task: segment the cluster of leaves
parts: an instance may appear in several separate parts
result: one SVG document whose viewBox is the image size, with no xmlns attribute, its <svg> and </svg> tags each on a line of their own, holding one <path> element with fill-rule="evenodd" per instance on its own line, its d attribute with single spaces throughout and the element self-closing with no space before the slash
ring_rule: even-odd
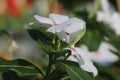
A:
<svg viewBox="0 0 120 80">
<path fill-rule="evenodd" d="M 1 58 L 0 59 L 0 71 L 3 75 L 4 78 L 5 73 L 9 71 L 10 70 L 17 72 L 18 74 L 27 75 L 36 75 L 37 73 L 41 74 L 40 80 L 93 80 L 92 76 L 90 75 L 86 72 L 80 69 L 77 63 L 65 60 L 69 56 L 70 52 L 69 50 L 63 50 L 64 48 L 68 46 L 69 45 L 65 43 L 58 39 L 56 35 L 52 34 L 53 33 L 46 32 L 46 25 L 40 25 L 36 24 L 34 25 L 29 27 L 28 30 L 27 30 L 30 35 L 38 44 L 42 49 L 43 53 L 49 56 L 49 60 L 48 65 L 44 70 L 42 70 L 38 67 L 31 63 L 27 61 L 22 59 L 10 60 L 5 60 Z M 66 56 L 65 52 L 69 54 Z M 2 34 L 5 31 L 1 31 Z M 62 58 L 64 59 L 61 59 Z"/>
<path fill-rule="evenodd" d="M 65 43 L 58 39 L 57 36 L 48 32 L 46 32 L 46 28 L 48 28 L 44 26 L 46 25 L 41 26 L 36 24 L 37 25 L 31 26 L 28 30 L 28 31 L 30 35 L 39 45 L 43 50 L 43 52 L 49 56 L 49 62 L 48 66 L 45 71 L 46 71 L 46 73 L 44 77 L 45 80 L 83 80 L 81 79 L 86 80 L 92 80 L 92 77 L 87 73 L 79 68 L 78 64 L 74 62 L 68 61 L 66 59 L 69 55 L 65 57 L 65 53 L 70 53 L 69 51 L 65 50 L 63 50 L 64 48 L 68 46 L 69 45 Z M 65 59 L 63 60 L 59 59 L 62 57 Z"/>
</svg>

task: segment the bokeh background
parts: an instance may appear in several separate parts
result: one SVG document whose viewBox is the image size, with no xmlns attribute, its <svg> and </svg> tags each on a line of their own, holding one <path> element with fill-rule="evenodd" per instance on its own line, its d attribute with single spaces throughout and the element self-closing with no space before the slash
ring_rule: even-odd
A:
<svg viewBox="0 0 120 80">
<path fill-rule="evenodd" d="M 1 57 L 7 60 L 16 59 L 24 59 L 34 63 L 35 64 L 42 67 L 47 65 L 47 61 L 48 59 L 46 54 L 43 54 L 41 49 L 37 44 L 36 42 L 32 40 L 27 31 L 27 27 L 29 27 L 29 23 L 31 22 L 35 22 L 36 21 L 33 16 L 36 14 L 47 17 L 50 13 L 55 13 L 67 15 L 70 17 L 76 17 L 81 18 L 85 20 L 87 24 L 87 31 L 85 37 L 79 42 L 82 44 L 83 44 L 87 45 L 89 50 L 92 51 L 97 51 L 98 47 L 99 47 L 101 42 L 103 41 L 107 41 L 117 49 L 117 51 L 112 53 L 119 57 L 120 55 L 120 35 L 115 34 L 115 30 L 113 30 L 110 26 L 109 28 L 110 25 L 103 23 L 98 22 L 96 19 L 96 14 L 100 9 L 101 11 L 101 5 L 100 0 L 0 0 L 0 57 Z M 101 62 L 108 65 L 102 65 L 103 68 L 100 68 L 100 76 L 95 80 L 120 80 L 120 62 L 118 59 L 117 61 L 111 64 Z M 120 11 L 120 0 L 108 0 L 111 6 L 112 12 L 117 12 L 119 15 Z M 4 79 L 5 80 L 36 80 L 36 76 L 23 76 L 15 79 L 15 76 L 10 79 Z M 120 23 L 120 19 L 119 19 L 115 21 L 117 21 Z M 2 76 L 0 80 L 2 80 L 3 79 Z M 119 26 L 118 30 L 119 28 L 120 30 L 120 25 Z M 38 74 L 37 77 L 40 77 Z M 106 70 L 107 68 L 108 70 L 108 71 Z M 12 72 L 13 74 L 15 73 L 13 72 Z M 90 35 L 91 33 L 91 37 Z M 109 41 L 108 39 L 109 37 Z"/>
</svg>

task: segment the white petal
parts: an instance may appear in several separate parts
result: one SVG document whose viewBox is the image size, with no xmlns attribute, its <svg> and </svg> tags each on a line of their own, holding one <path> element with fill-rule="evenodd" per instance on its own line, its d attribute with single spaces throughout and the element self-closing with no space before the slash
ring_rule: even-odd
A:
<svg viewBox="0 0 120 80">
<path fill-rule="evenodd" d="M 72 62 L 77 62 L 78 64 L 78 61 L 74 55 L 71 55 L 70 58 L 69 56 L 67 60 L 74 61 Z"/>
<path fill-rule="evenodd" d="M 76 48 L 76 52 L 75 55 L 78 61 L 80 67 L 84 70 L 90 72 L 92 72 L 95 77 L 97 74 L 97 69 L 96 68 L 91 61 L 89 57 L 89 54 L 88 56 L 86 52 L 85 54 L 85 51 L 79 48 Z"/>
<path fill-rule="evenodd" d="M 53 25 L 54 23 L 48 18 L 43 17 L 36 15 L 34 16 L 36 20 L 37 20 L 41 23 L 43 23 Z"/>
<path fill-rule="evenodd" d="M 78 31 L 84 29 L 82 28 L 86 28 L 86 25 L 84 21 L 76 18 L 70 18 L 72 19 L 68 20 L 62 24 L 61 24 L 56 27 L 55 28 L 56 32 L 59 32 L 63 30 L 64 31 L 68 33 L 74 33 Z"/>
<path fill-rule="evenodd" d="M 96 62 L 104 65 L 104 63 L 108 64 L 107 63 L 109 64 L 114 62 L 118 60 L 119 58 L 119 57 L 112 53 L 110 50 L 115 51 L 117 50 L 111 45 L 105 42 L 102 42 L 100 45 L 100 46 L 96 54 L 91 54 L 93 60 Z"/>
<path fill-rule="evenodd" d="M 78 32 L 75 33 L 71 34 L 69 34 L 69 38 L 68 42 L 69 40 L 68 44 L 69 43 L 72 41 L 74 41 L 75 44 L 79 39 L 75 40 L 74 39 L 76 36 L 77 34 L 78 36 Z"/>
<path fill-rule="evenodd" d="M 114 12 L 112 15 L 112 24 L 109 26 L 113 29 L 114 29 L 117 35 L 120 35 L 120 28 L 119 30 L 120 26 L 120 14 L 118 12 Z"/>
<path fill-rule="evenodd" d="M 60 24 L 68 20 L 69 19 L 68 16 L 56 14 L 51 14 L 50 13 L 49 18 L 54 21 L 55 24 Z"/>
<path fill-rule="evenodd" d="M 108 1 L 109 0 L 99 0 L 101 3 L 103 11 L 108 12 L 110 11 L 110 5 Z"/>
<path fill-rule="evenodd" d="M 85 64 L 80 66 L 83 70 L 90 72 L 95 76 L 98 74 L 97 68 L 93 65 L 93 63 L 89 61 L 85 61 Z"/>
<path fill-rule="evenodd" d="M 56 33 L 58 37 L 59 38 L 63 41 L 68 43 L 69 41 L 68 37 L 69 38 L 68 34 L 67 36 L 66 33 L 62 31 L 60 33 Z"/>
<path fill-rule="evenodd" d="M 46 30 L 48 32 L 55 33 L 55 26 L 53 26 L 49 28 Z"/>
<path fill-rule="evenodd" d="M 106 15 L 106 13 L 102 11 L 98 11 L 97 14 L 97 21 L 99 22 L 108 20 L 106 19 L 108 15 L 107 13 Z"/>
<path fill-rule="evenodd" d="M 85 22 L 83 20 L 75 18 L 70 18 L 72 19 L 68 20 L 68 23 L 67 23 L 65 28 L 64 29 L 65 32 L 70 33 L 74 33 L 81 30 L 86 27 L 85 24 Z"/>
</svg>

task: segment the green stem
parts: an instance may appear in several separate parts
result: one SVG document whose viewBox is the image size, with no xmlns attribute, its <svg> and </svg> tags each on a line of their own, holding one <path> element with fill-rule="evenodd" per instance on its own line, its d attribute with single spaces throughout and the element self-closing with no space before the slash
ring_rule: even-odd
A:
<svg viewBox="0 0 120 80">
<path fill-rule="evenodd" d="M 49 55 L 49 62 L 46 72 L 46 76 L 45 74 L 44 80 L 49 80 L 49 79 L 51 72 L 53 62 L 52 57 L 53 59 L 53 55 Z"/>
<path fill-rule="evenodd" d="M 94 0 L 93 9 L 94 10 L 89 13 L 89 19 L 92 19 L 93 17 L 96 13 L 100 5 L 99 2 L 99 0 Z"/>
<path fill-rule="evenodd" d="M 61 40 L 59 39 L 57 43 L 58 44 L 57 49 L 58 51 L 60 48 L 61 44 Z"/>
<path fill-rule="evenodd" d="M 58 76 L 54 74 L 57 74 L 57 72 L 59 69 L 61 65 L 60 63 L 59 65 L 57 65 L 56 69 L 52 72 L 49 79 L 52 80 L 56 77 Z"/>
<path fill-rule="evenodd" d="M 54 36 L 52 42 L 54 45 L 55 43 L 56 35 L 54 33 Z"/>
</svg>

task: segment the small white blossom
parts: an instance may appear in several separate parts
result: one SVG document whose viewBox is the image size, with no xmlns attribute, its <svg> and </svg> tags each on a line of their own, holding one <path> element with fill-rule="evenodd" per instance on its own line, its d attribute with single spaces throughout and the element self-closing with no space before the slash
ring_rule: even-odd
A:
<svg viewBox="0 0 120 80">
<path fill-rule="evenodd" d="M 77 18 L 69 18 L 68 16 L 56 14 L 51 14 L 50 13 L 49 18 L 43 17 L 36 15 L 34 16 L 36 20 L 40 23 L 44 24 L 48 24 L 51 25 L 46 31 L 48 32 L 55 33 L 61 40 L 66 42 L 68 43 L 72 41 L 75 43 L 84 35 L 86 29 L 86 25 L 85 21 L 82 20 Z M 76 37 L 79 36 L 77 39 L 74 38 Z M 33 24 L 35 23 L 31 23 L 29 24 Z M 74 39 L 76 40 L 74 41 L 73 41 Z"/>
<path fill-rule="evenodd" d="M 91 72 L 95 77 L 98 73 L 98 72 L 96 68 L 90 58 L 88 51 L 82 48 L 74 47 L 72 47 L 70 48 L 71 52 L 72 55 L 69 57 L 68 56 L 68 60 L 70 60 L 78 63 L 81 69 L 86 70 L 84 71 Z"/>
<path fill-rule="evenodd" d="M 97 21 L 102 22 L 102 21 L 110 25 L 111 28 L 115 31 L 117 35 L 120 35 L 120 28 L 119 30 L 120 26 L 120 14 L 119 13 L 115 11 L 110 9 L 110 5 L 108 1 L 109 0 L 100 0 L 103 11 L 98 11 L 97 14 Z"/>
<path fill-rule="evenodd" d="M 97 51 L 92 54 L 91 55 L 91 59 L 98 63 L 105 65 L 107 65 L 111 63 L 115 62 L 119 59 L 118 56 L 117 56 L 110 51 L 110 50 L 115 51 L 117 50 L 111 45 L 105 42 L 102 42 L 99 47 Z"/>
</svg>

